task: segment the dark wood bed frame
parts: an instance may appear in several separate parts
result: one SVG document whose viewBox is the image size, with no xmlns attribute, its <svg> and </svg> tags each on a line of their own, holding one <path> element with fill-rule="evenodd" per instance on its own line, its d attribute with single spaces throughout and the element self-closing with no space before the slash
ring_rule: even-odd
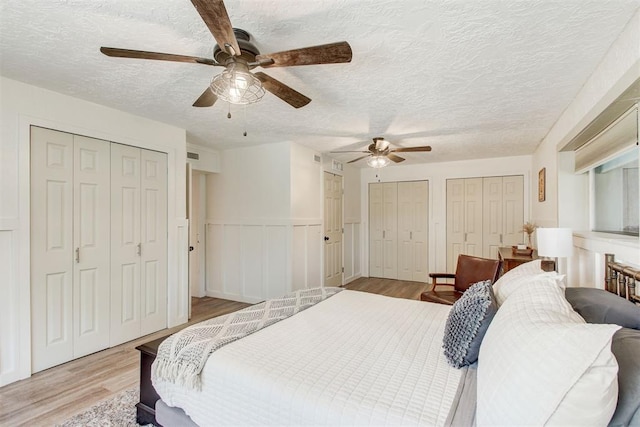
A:
<svg viewBox="0 0 640 427">
<path fill-rule="evenodd" d="M 136 347 L 140 352 L 141 356 L 140 363 L 140 400 L 136 405 L 137 411 L 136 420 L 140 425 L 149 424 L 159 425 L 155 418 L 155 404 L 160 398 L 152 384 L 151 379 L 151 366 L 156 357 L 158 348 L 161 342 L 165 340 L 169 335 L 167 335 Z M 616 262 L 613 254 L 605 254 L 605 289 L 631 301 L 640 306 L 640 297 L 636 295 L 636 280 L 640 280 L 640 270 L 632 268 L 629 266 Z"/>
</svg>

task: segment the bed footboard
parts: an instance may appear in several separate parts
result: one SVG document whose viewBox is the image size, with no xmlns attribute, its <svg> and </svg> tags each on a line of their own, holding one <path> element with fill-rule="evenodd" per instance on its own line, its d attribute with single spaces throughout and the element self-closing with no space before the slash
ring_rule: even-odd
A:
<svg viewBox="0 0 640 427">
<path fill-rule="evenodd" d="M 637 295 L 636 285 L 636 281 L 640 279 L 640 270 L 636 269 L 624 264 L 615 261 L 615 254 L 605 254 L 605 261 L 606 265 L 605 274 L 605 289 L 620 296 L 629 300 L 637 305 L 640 305 L 640 296 Z"/>
<path fill-rule="evenodd" d="M 167 336 L 148 342 L 135 348 L 140 351 L 141 356 L 140 363 L 140 400 L 136 405 L 136 422 L 141 425 L 152 424 L 158 426 L 155 416 L 155 404 L 160 399 L 151 381 L 151 366 L 156 357 L 159 344 L 167 338 Z"/>
</svg>

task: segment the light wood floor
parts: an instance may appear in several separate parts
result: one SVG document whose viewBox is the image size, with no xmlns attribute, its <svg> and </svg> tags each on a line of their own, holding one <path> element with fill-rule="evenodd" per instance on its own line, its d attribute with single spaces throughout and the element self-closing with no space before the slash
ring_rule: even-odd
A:
<svg viewBox="0 0 640 427">
<path fill-rule="evenodd" d="M 122 391 L 139 386 L 139 352 L 134 348 L 143 343 L 177 331 L 187 325 L 183 325 L 175 328 L 161 331 L 144 337 L 49 369 L 35 374 L 29 378 L 0 388 L 0 426 L 53 426 L 99 402 L 110 398 Z M 345 288 L 403 298 L 418 299 L 421 292 L 425 291 L 429 286 L 423 283 L 371 278 L 360 278 L 348 284 Z M 244 308 L 249 304 L 206 297 L 193 299 L 191 324 L 197 322 Z"/>
</svg>

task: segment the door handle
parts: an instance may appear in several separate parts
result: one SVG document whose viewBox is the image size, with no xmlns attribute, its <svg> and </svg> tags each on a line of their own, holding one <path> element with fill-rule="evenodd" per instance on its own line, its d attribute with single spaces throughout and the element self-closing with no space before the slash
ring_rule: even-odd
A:
<svg viewBox="0 0 640 427">
<path fill-rule="evenodd" d="M 138 256 L 141 256 L 141 244 L 140 242 L 137 246 L 136 252 Z"/>
<path fill-rule="evenodd" d="M 189 252 L 190 252 L 194 250 L 194 246 L 189 246 Z"/>
<path fill-rule="evenodd" d="M 412 240 L 412 231 L 410 231 L 410 240 Z"/>
<path fill-rule="evenodd" d="M 324 241 L 328 241 L 331 239 L 327 236 L 324 236 Z"/>
<path fill-rule="evenodd" d="M 79 263 L 80 261 L 80 249 L 78 248 L 76 248 L 75 253 L 75 259 L 76 263 Z"/>
<path fill-rule="evenodd" d="M 385 236 L 385 230 L 383 230 L 382 237 L 384 240 Z"/>
</svg>

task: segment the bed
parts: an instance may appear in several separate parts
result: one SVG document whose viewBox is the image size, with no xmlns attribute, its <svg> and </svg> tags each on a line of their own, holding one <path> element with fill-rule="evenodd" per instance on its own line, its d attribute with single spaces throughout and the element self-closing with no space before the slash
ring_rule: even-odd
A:
<svg viewBox="0 0 640 427">
<path fill-rule="evenodd" d="M 453 307 L 347 290 L 337 291 L 302 310 L 223 345 L 209 353 L 197 375 L 197 382 L 167 377 L 157 365 L 152 383 L 159 396 L 155 414 L 157 425 L 407 425 L 607 425 L 640 425 L 639 332 L 633 328 L 633 319 L 640 320 L 640 307 L 635 307 L 615 325 L 607 319 L 586 323 L 587 312 L 578 314 L 565 296 L 560 275 L 543 271 L 538 260 L 509 271 L 494 284 L 480 284 L 470 297 Z M 619 385 L 619 367 L 631 381 Z M 620 302 L 631 302 L 602 290 Z M 584 301 L 574 303 L 583 308 Z"/>
</svg>

